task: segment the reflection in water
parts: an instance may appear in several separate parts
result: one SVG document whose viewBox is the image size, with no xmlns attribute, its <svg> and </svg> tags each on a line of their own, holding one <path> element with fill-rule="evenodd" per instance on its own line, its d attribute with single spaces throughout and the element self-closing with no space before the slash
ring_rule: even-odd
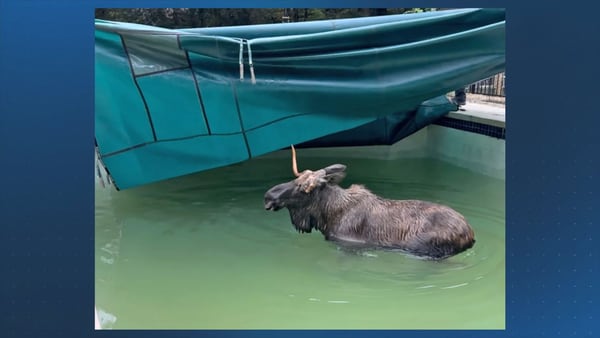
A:
<svg viewBox="0 0 600 338">
<path fill-rule="evenodd" d="M 299 235 L 292 227 L 286 210 L 274 213 L 263 211 L 263 194 L 271 186 L 292 179 L 288 159 L 260 159 L 233 166 L 120 192 L 96 186 L 96 304 L 108 328 L 405 328 L 493 329 L 504 328 L 505 263 L 504 256 L 504 181 L 490 178 L 437 161 L 420 159 L 387 161 L 340 159 L 335 160 L 348 165 L 348 175 L 342 185 L 361 183 L 377 194 L 394 199 L 424 199 L 449 205 L 465 215 L 475 230 L 477 242 L 471 250 L 442 261 L 423 260 L 394 251 L 370 250 L 350 251 L 324 239 L 320 233 Z M 331 164 L 327 159 L 302 158 L 302 167 L 315 169 Z"/>
</svg>

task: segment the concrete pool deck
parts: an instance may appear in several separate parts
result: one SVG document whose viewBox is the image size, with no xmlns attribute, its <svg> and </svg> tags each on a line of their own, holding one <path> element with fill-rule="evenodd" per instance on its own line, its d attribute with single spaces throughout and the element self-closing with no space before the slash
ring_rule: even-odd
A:
<svg viewBox="0 0 600 338">
<path fill-rule="evenodd" d="M 500 104 L 477 102 L 472 102 L 466 101 L 468 102 L 457 111 L 448 113 L 448 117 L 469 121 L 477 122 L 501 127 L 505 127 L 505 106 Z"/>
</svg>

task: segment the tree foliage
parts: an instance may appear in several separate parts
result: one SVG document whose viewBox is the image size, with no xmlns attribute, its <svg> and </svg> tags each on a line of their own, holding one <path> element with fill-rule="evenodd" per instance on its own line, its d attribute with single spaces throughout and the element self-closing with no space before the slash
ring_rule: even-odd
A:
<svg viewBox="0 0 600 338">
<path fill-rule="evenodd" d="M 350 8 L 320 9 L 278 8 L 230 9 L 208 8 L 97 8 L 94 15 L 98 19 L 136 23 L 167 28 L 182 28 L 228 26 L 289 22 L 296 22 L 333 19 L 386 15 L 432 11 L 436 8 Z"/>
</svg>

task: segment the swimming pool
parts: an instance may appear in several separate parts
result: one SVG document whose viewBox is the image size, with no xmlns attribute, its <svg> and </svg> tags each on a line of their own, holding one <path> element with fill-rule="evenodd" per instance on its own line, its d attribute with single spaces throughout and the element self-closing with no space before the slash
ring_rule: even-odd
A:
<svg viewBox="0 0 600 338">
<path fill-rule="evenodd" d="M 298 158 L 300 169 L 317 169 L 333 163 L 346 163 L 348 175 L 341 186 L 360 183 L 381 196 L 398 199 L 423 199 L 446 204 L 463 213 L 475 230 L 477 242 L 472 249 L 440 262 L 419 260 L 399 253 L 371 250 L 353 254 L 342 250 L 318 233 L 300 234 L 293 229 L 286 211 L 268 212 L 263 209 L 263 193 L 273 185 L 292 179 L 289 150 L 278 152 L 239 164 L 120 192 L 96 184 L 96 282 L 95 301 L 103 327 L 117 329 L 200 329 L 239 328 L 246 329 L 273 328 L 294 329 L 317 328 L 470 329 L 503 329 L 505 325 L 505 232 L 504 123 L 482 119 L 474 120 L 464 114 L 451 116 L 418 132 L 394 145 L 328 149 L 298 149 Z"/>
</svg>

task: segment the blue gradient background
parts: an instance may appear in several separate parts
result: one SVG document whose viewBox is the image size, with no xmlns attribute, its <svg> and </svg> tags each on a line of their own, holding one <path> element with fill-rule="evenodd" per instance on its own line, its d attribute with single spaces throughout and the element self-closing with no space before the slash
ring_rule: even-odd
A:
<svg viewBox="0 0 600 338">
<path fill-rule="evenodd" d="M 94 286 L 93 65 L 93 19 L 95 7 L 214 7 L 256 7 L 257 3 L 238 1 L 201 2 L 195 1 L 0 1 L 0 220 L 2 265 L 0 331 L 2 337 L 86 337 L 90 336 L 133 337 L 367 337 L 600 337 L 597 293 L 598 267 L 598 216 L 595 208 L 600 207 L 600 152 L 597 142 L 600 111 L 598 107 L 599 68 L 600 24 L 597 5 L 582 1 L 570 1 L 564 7 L 540 1 L 444 1 L 418 1 L 421 7 L 507 7 L 507 92 L 507 329 L 503 331 L 187 331 L 93 331 Z M 261 1 L 262 7 L 411 7 L 415 4 L 396 1 Z"/>
</svg>

